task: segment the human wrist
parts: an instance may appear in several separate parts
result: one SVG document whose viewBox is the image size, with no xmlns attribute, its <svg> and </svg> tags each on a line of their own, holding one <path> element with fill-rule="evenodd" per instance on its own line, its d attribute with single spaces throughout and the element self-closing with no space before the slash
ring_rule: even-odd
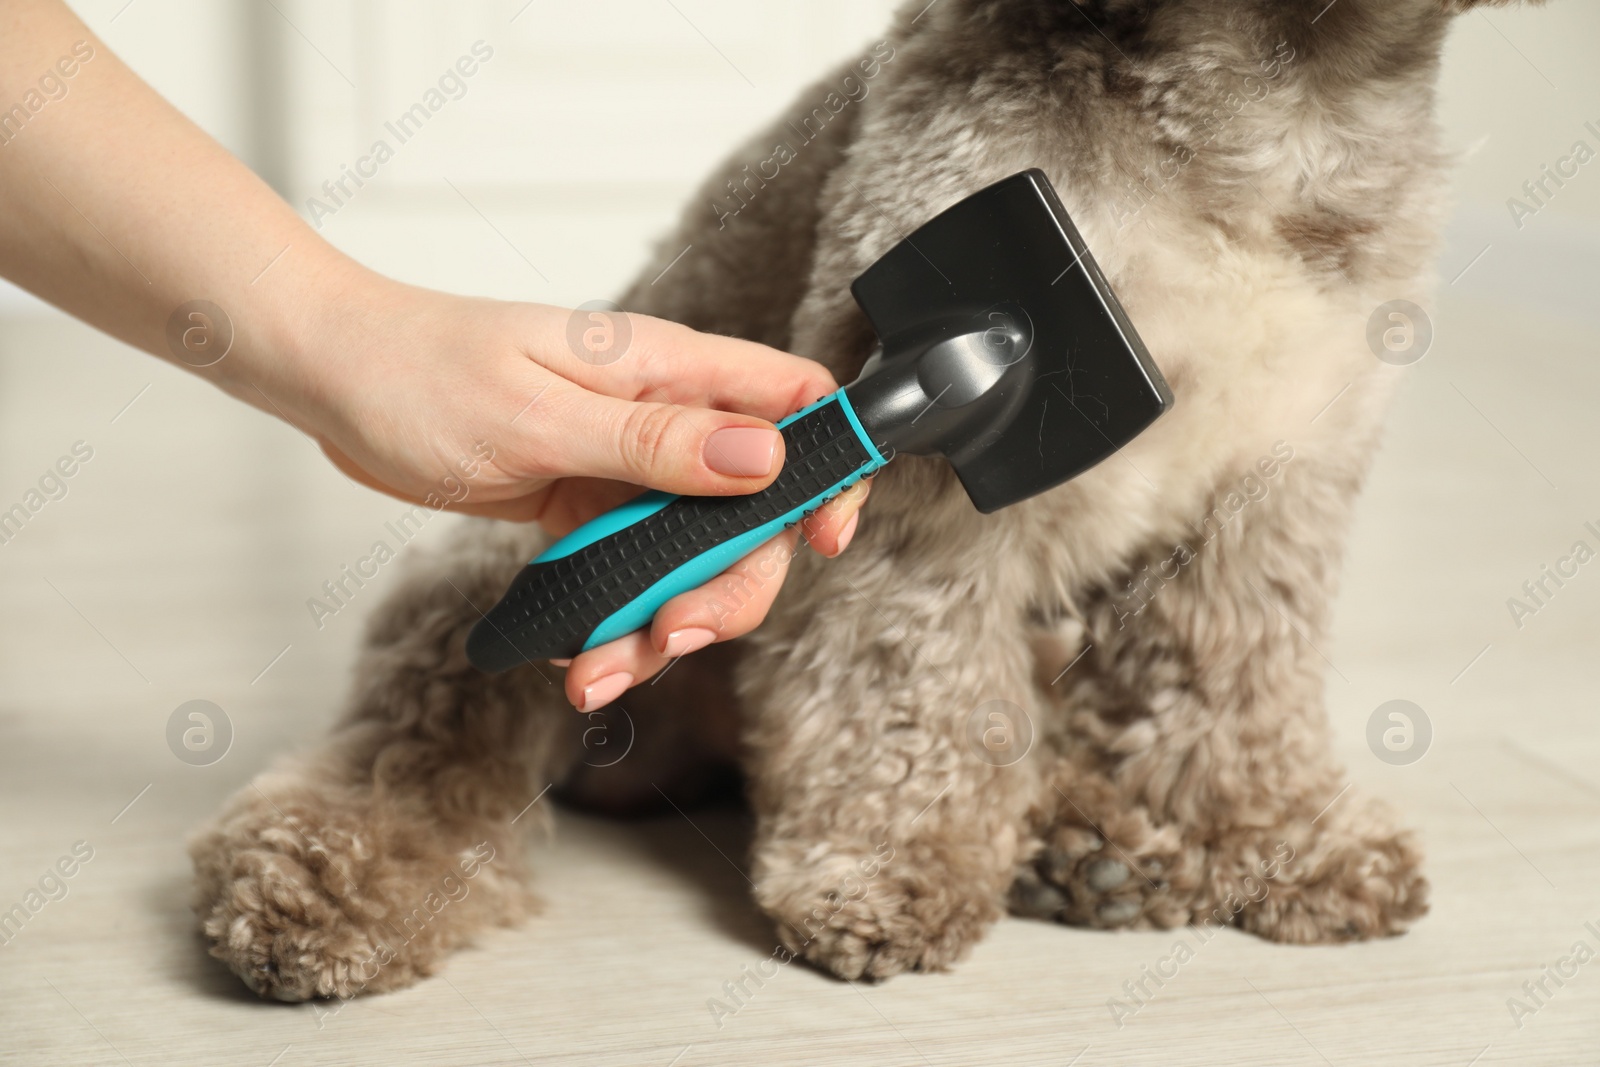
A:
<svg viewBox="0 0 1600 1067">
<path fill-rule="evenodd" d="M 310 248 L 293 269 L 242 305 L 233 354 L 217 365 L 214 382 L 235 397 L 280 416 L 306 433 L 326 437 L 345 409 L 355 367 L 363 359 L 357 342 L 398 303 L 390 291 L 402 287 L 326 245 Z"/>
</svg>

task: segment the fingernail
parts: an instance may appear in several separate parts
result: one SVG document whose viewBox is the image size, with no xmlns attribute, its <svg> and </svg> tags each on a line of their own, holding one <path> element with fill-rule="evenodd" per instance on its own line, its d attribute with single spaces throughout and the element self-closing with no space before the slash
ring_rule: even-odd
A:
<svg viewBox="0 0 1600 1067">
<path fill-rule="evenodd" d="M 594 711 L 614 701 L 632 685 L 634 677 L 631 673 L 619 672 L 604 677 L 584 688 L 584 699 L 578 709 L 581 713 Z"/>
<path fill-rule="evenodd" d="M 859 512 L 851 516 L 837 540 L 838 550 L 836 554 L 842 554 L 848 547 L 856 533 L 859 519 Z"/>
<path fill-rule="evenodd" d="M 569 667 L 573 661 L 570 659 L 553 659 L 549 661 L 553 666 L 560 668 L 565 668 Z"/>
<path fill-rule="evenodd" d="M 737 477 L 759 477 L 771 474 L 782 437 L 777 431 L 753 427 L 730 427 L 715 432 L 707 439 L 703 452 L 704 463 L 712 470 L 723 475 Z"/>
<path fill-rule="evenodd" d="M 705 648 L 714 642 L 717 636 L 715 631 L 704 628 L 686 628 L 669 634 L 662 653 L 669 658 L 677 658 Z"/>
</svg>

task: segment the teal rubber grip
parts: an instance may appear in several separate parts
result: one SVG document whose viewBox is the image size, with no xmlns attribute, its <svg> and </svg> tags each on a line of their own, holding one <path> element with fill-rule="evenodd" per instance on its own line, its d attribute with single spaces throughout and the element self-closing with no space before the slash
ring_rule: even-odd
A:
<svg viewBox="0 0 1600 1067">
<path fill-rule="evenodd" d="M 527 662 L 575 655 L 648 626 L 659 609 L 672 598 L 705 584 L 762 544 L 888 462 L 862 426 L 842 389 L 778 424 L 785 441 L 785 467 L 771 486 L 755 494 L 733 497 L 683 497 L 651 492 L 597 519 L 554 544 L 524 569 L 500 602 L 473 629 L 466 644 L 469 660 L 482 671 L 499 672 Z"/>
</svg>

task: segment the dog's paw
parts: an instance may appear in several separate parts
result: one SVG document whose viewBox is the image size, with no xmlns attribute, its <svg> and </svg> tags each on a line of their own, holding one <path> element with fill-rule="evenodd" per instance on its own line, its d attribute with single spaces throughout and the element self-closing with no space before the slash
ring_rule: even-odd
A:
<svg viewBox="0 0 1600 1067">
<path fill-rule="evenodd" d="M 1058 827 L 1030 862 L 1019 868 L 1008 895 L 1008 908 L 1015 915 L 1101 929 L 1169 928 L 1189 921 L 1188 892 L 1196 881 L 1191 858 L 1180 851 L 1175 833 L 1154 831 L 1141 823 L 1136 833 L 1129 833 L 1123 843 L 1109 842 L 1094 831 L 1076 826 Z"/>
<path fill-rule="evenodd" d="M 812 855 L 792 864 L 764 863 L 757 878 L 757 900 L 776 922 L 781 941 L 787 950 L 842 979 L 880 980 L 907 971 L 942 971 L 961 958 L 1001 914 L 996 892 L 977 888 L 934 863 L 901 864 L 880 849 L 879 853 Z"/>
<path fill-rule="evenodd" d="M 253 991 L 262 997 L 294 1002 L 320 997 L 347 998 L 404 984 L 414 976 L 410 959 L 384 968 L 369 967 L 368 961 L 381 960 L 380 950 L 368 925 L 352 919 L 345 906 L 356 895 L 325 884 L 324 876 L 332 866 L 318 861 L 299 845 L 271 840 L 278 834 L 265 827 L 255 841 L 203 839 L 196 847 L 196 864 L 215 867 L 218 877 L 207 879 L 197 906 L 211 955 L 223 961 Z"/>
<path fill-rule="evenodd" d="M 198 877 L 196 908 L 210 951 L 261 997 L 296 1002 L 321 997 L 345 998 L 403 987 L 432 972 L 438 961 L 488 920 L 509 921 L 521 913 L 525 892 L 490 843 L 451 848 L 423 816 L 378 808 L 369 794 L 348 792 L 336 799 L 328 792 L 266 783 L 243 790 L 218 820 L 198 833 L 189 844 Z"/>
<path fill-rule="evenodd" d="M 1335 943 L 1399 935 L 1428 911 L 1428 884 L 1421 872 L 1422 854 L 1411 833 L 1392 829 L 1376 807 L 1347 823 L 1332 825 L 1299 849 L 1283 866 L 1281 875 L 1263 882 L 1263 898 L 1244 907 L 1236 920 L 1241 928 L 1273 941 L 1301 944 Z"/>
</svg>

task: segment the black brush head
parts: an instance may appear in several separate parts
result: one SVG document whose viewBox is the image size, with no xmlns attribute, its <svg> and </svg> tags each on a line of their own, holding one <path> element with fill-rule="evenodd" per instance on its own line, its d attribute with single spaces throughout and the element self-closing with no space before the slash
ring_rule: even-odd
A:
<svg viewBox="0 0 1600 1067">
<path fill-rule="evenodd" d="M 1043 172 L 1029 169 L 967 198 L 912 233 L 856 280 L 852 291 L 883 342 L 883 356 L 872 361 L 849 393 L 868 429 L 892 445 L 906 408 L 893 411 L 872 384 L 932 352 L 941 338 L 978 338 L 970 347 L 996 369 L 976 399 L 952 406 L 950 400 L 973 375 L 943 371 L 936 381 L 957 383 L 943 401 L 928 400 L 913 437 L 933 445 L 903 450 L 939 452 L 950 460 L 976 507 L 986 514 L 1046 491 L 1088 470 L 1134 439 L 1173 404 L 1171 392 Z M 942 364 L 965 358 L 945 352 Z M 931 377 L 924 363 L 923 387 Z"/>
</svg>

